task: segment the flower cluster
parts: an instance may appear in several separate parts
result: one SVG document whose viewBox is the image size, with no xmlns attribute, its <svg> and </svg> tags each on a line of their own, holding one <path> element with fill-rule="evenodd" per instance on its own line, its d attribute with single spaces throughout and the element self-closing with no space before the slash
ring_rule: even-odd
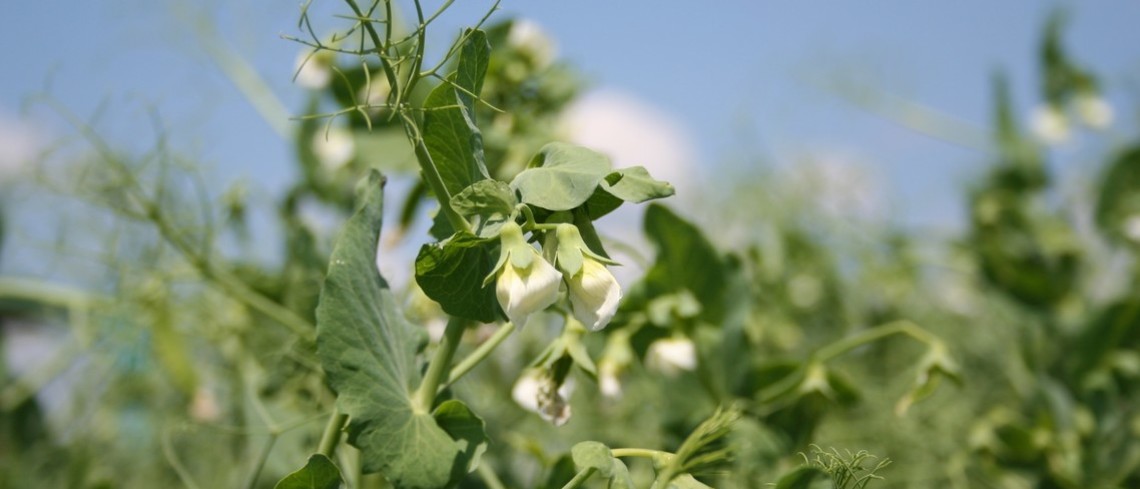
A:
<svg viewBox="0 0 1140 489">
<path fill-rule="evenodd" d="M 569 224 L 558 224 L 545 248 L 549 261 L 527 242 L 519 225 L 512 222 L 504 225 L 500 231 L 501 251 L 499 260 L 487 281 L 497 277 L 496 292 L 498 300 L 508 319 L 517 325 L 524 325 L 530 314 L 541 311 L 557 302 L 564 283 L 568 294 L 572 314 L 592 331 L 598 331 L 607 325 L 615 313 L 622 295 L 619 284 L 605 265 L 614 263 L 591 251 L 582 239 L 577 227 Z"/>
</svg>

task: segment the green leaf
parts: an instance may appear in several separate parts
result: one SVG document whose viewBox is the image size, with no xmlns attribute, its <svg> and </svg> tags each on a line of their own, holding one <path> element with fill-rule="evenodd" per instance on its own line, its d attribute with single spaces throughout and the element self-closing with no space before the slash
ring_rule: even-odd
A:
<svg viewBox="0 0 1140 489">
<path fill-rule="evenodd" d="M 613 457 L 612 462 L 612 475 L 607 487 L 609 489 L 635 489 L 628 467 L 619 459 Z"/>
<path fill-rule="evenodd" d="M 475 122 L 474 101 L 473 95 L 478 95 L 488 65 L 490 48 L 484 33 L 478 30 L 469 30 L 460 52 L 457 70 L 429 94 L 424 104 L 423 140 L 449 194 L 455 195 L 473 183 L 489 178 L 484 159 L 482 135 Z"/>
<path fill-rule="evenodd" d="M 826 472 L 818 468 L 807 466 L 802 466 L 786 474 L 776 482 L 775 489 L 835 489 L 835 485 L 831 476 Z"/>
<path fill-rule="evenodd" d="M 329 458 L 322 454 L 313 454 L 309 458 L 305 466 L 282 479 L 275 485 L 273 489 L 339 489 L 343 483 L 340 471 Z"/>
<path fill-rule="evenodd" d="M 613 474 L 613 458 L 611 450 L 605 445 L 599 442 L 593 441 L 585 441 L 574 445 L 571 450 L 571 455 L 574 462 L 579 471 L 589 468 L 594 468 L 601 477 L 610 478 Z"/>
<path fill-rule="evenodd" d="M 349 416 L 346 440 L 361 451 L 362 470 L 366 473 L 381 472 L 394 486 L 406 489 L 433 489 L 445 487 L 452 483 L 453 466 L 463 462 L 464 442 L 456 442 L 436 422 L 430 413 L 413 403 L 412 394 L 421 377 L 415 356 L 426 340 L 423 330 L 409 323 L 398 309 L 396 300 L 375 264 L 382 214 L 382 176 L 372 171 L 360 207 L 349 220 L 330 257 L 328 274 L 317 309 L 317 352 L 331 388 L 337 393 L 337 407 Z"/>
<path fill-rule="evenodd" d="M 721 256 L 697 227 L 681 218 L 664 206 L 652 203 L 646 211 L 644 226 L 647 235 L 658 251 L 655 263 L 647 273 L 645 283 L 651 290 L 652 296 L 688 290 L 701 304 L 701 315 L 713 324 L 718 323 L 723 311 L 723 295 L 726 285 L 727 268 Z"/>
<path fill-rule="evenodd" d="M 585 148 L 569 144 L 556 142 L 545 145 L 533 159 L 530 168 L 519 173 L 510 185 L 519 191 L 523 202 L 554 211 L 573 209 L 585 203 L 594 193 L 600 183 L 611 170 L 611 165 L 608 158 L 601 154 Z"/>
<path fill-rule="evenodd" d="M 416 259 L 416 281 L 427 296 L 439 303 L 442 309 L 448 314 L 482 322 L 494 322 L 499 316 L 499 309 L 494 287 L 489 285 L 484 288 L 483 281 L 493 270 L 498 258 L 496 250 L 499 241 L 482 239 L 466 233 L 461 233 L 444 242 L 427 244 L 422 247 Z"/>
<path fill-rule="evenodd" d="M 684 474 L 677 477 L 670 482 L 669 488 L 674 489 L 714 489 L 709 486 L 702 483 L 689 474 Z"/>
<path fill-rule="evenodd" d="M 460 446 L 460 455 L 453 468 L 452 480 L 458 480 L 468 473 L 475 470 L 478 466 L 482 454 L 486 451 L 489 441 L 485 431 L 485 425 L 482 419 L 477 416 L 463 403 L 457 400 L 448 400 L 440 404 L 434 411 L 433 415 L 438 425 L 454 439 L 458 441 Z"/>
<path fill-rule="evenodd" d="M 472 184 L 454 196 L 451 201 L 451 207 L 471 223 L 476 235 L 486 238 L 491 238 L 497 236 L 502 224 L 511 218 L 518 203 L 514 193 L 506 183 L 495 180 L 482 180 Z"/>
<path fill-rule="evenodd" d="M 609 174 L 600 182 L 600 186 L 589 199 L 586 203 L 586 209 L 591 219 L 597 219 L 614 210 L 623 202 L 640 203 L 655 199 L 668 197 L 675 194 L 675 190 L 672 185 L 667 182 L 654 179 L 644 167 L 637 166 L 620 169 Z"/>
<path fill-rule="evenodd" d="M 1139 244 L 1126 235 L 1126 226 L 1133 219 L 1140 218 L 1140 147 L 1133 147 L 1123 153 L 1112 162 L 1103 178 L 1095 211 L 1096 223 L 1105 234 L 1118 242 L 1135 246 Z"/>
</svg>

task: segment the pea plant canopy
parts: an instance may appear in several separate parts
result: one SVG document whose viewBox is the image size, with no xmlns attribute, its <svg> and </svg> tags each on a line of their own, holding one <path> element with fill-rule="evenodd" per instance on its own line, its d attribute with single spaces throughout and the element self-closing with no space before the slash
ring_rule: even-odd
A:
<svg viewBox="0 0 1140 489">
<path fill-rule="evenodd" d="M 14 380 L 0 370 L 0 487 L 274 487 L 279 489 L 612 488 L 683 489 L 705 488 L 850 489 L 873 487 L 1140 488 L 1140 301 L 1134 292 L 1140 218 L 1140 145 L 1111 155 L 1083 228 L 1069 222 L 1080 206 L 1056 198 L 1046 149 L 1070 135 L 1072 121 L 1103 131 L 1114 118 L 1097 78 L 1064 49 L 1062 14 L 1049 18 L 1041 44 L 1042 104 L 1031 120 L 1036 140 L 1019 129 L 1006 80 L 996 75 L 992 170 L 969 192 L 969 231 L 942 253 L 948 266 L 923 276 L 918 238 L 896 231 L 836 245 L 817 226 L 828 218 L 809 205 L 778 211 L 805 192 L 770 182 L 731 207 L 750 221 L 745 245 L 723 252 L 716 219 L 693 221 L 667 205 L 675 189 L 642 166 L 615 167 L 603 153 L 565 142 L 556 121 L 583 86 L 573 69 L 555 59 L 549 38 L 526 20 L 495 19 L 496 5 L 461 31 L 437 59 L 428 59 L 429 32 L 452 1 L 426 12 L 421 2 L 344 0 L 337 31 L 323 38 L 304 4 L 295 83 L 309 90 L 308 106 L 295 119 L 298 178 L 273 207 L 285 239 L 279 268 L 241 258 L 226 250 L 251 243 L 249 192 L 239 184 L 224 193 L 220 210 L 205 199 L 191 167 L 172 160 L 163 144 L 140 158 L 121 151 L 61 108 L 95 155 L 40 180 L 75 182 L 60 192 L 110 212 L 118 230 L 102 236 L 113 288 L 91 293 L 0 278 L 0 317 L 67 318 L 75 338 L 43 372 Z M 80 357 L 89 362 L 76 383 L 97 386 L 91 426 L 52 435 L 36 395 Z M 607 238 L 594 224 L 627 204 L 642 209 L 646 249 Z M 394 262 L 413 273 L 406 291 L 390 285 L 377 264 Z M 623 289 L 611 269 L 634 260 L 645 274 Z M 431 223 L 414 258 L 393 250 Z M 340 227 L 335 237 L 309 216 L 315 207 Z M 388 178 L 408 184 L 402 195 L 389 189 Z M 1125 286 L 1107 287 L 1096 280 L 1110 275 Z M 735 194 L 732 182 L 717 182 L 722 194 Z"/>
</svg>

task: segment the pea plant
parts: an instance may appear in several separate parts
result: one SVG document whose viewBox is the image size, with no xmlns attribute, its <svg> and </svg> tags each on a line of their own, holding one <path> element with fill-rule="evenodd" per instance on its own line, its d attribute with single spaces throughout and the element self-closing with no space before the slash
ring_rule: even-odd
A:
<svg viewBox="0 0 1140 489">
<path fill-rule="evenodd" d="M 479 116 L 489 112 L 500 118 L 512 108 L 493 105 L 499 101 L 512 102 L 506 93 L 485 96 L 484 83 L 493 59 L 488 33 L 478 27 L 465 30 L 432 69 L 424 69 L 426 32 L 436 14 L 426 15 L 417 2 L 413 33 L 399 36 L 389 1 L 364 7 L 348 0 L 355 26 L 327 43 L 342 45 L 355 34 L 360 43 L 354 54 L 364 59 L 364 88 L 352 87 L 353 76 L 342 75 L 349 91 L 371 93 L 370 84 L 384 84 L 383 103 L 354 104 L 335 114 L 355 112 L 371 127 L 372 111 L 401 127 L 412 149 L 426 192 L 440 205 L 431 234 L 439 240 L 423 245 L 415 261 L 415 282 L 449 319 L 437 345 L 428 345 L 422 328 L 408 322 L 374 263 L 381 233 L 383 178 L 374 171 L 364 184 L 357 208 L 336 243 L 316 310 L 316 352 L 336 399 L 336 410 L 309 465 L 282 481 L 297 485 L 321 473 L 323 488 L 342 483 L 331 460 L 343 432 L 348 443 L 360 451 L 360 473 L 380 473 L 396 488 L 438 488 L 454 486 L 478 468 L 490 440 L 483 420 L 447 388 L 495 353 L 497 346 L 535 315 L 548 310 L 562 329 L 532 363 L 513 395 L 555 426 L 565 424 L 572 414 L 563 390 L 575 368 L 613 393 L 621 388 L 618 377 L 634 358 L 633 342 L 647 342 L 646 359 L 692 370 L 698 356 L 690 337 L 701 334 L 718 335 L 709 357 L 726 360 L 703 373 L 719 406 L 673 453 L 643 446 L 613 448 L 596 441 L 581 441 L 570 450 L 575 472 L 561 487 L 581 487 L 594 477 L 606 480 L 609 487 L 637 487 L 621 458 L 647 457 L 656 469 L 650 488 L 708 487 L 693 475 L 731 461 L 732 450 L 724 441 L 733 423 L 747 411 L 793 410 L 807 395 L 831 396 L 837 381 L 827 362 L 873 340 L 906 334 L 929 348 L 913 398 L 927 394 L 941 376 L 957 374 L 941 340 L 905 321 L 883 325 L 825 347 L 754 392 L 756 403 L 747 409 L 735 402 L 741 370 L 728 363 L 750 357 L 738 347 L 741 333 L 723 325 L 732 311 L 733 268 L 693 225 L 655 203 L 646 213 L 646 229 L 660 251 L 656 263 L 636 290 L 624 295 L 608 267 L 615 266 L 592 223 L 626 203 L 640 203 L 673 195 L 673 188 L 641 167 L 614 169 L 604 154 L 561 142 L 544 143 L 523 165 L 489 165 Z M 504 323 L 466 357 L 452 365 L 463 336 L 473 323 Z M 608 335 L 600 367 L 584 345 L 589 335 Z M 417 100 L 416 90 L 422 80 L 433 80 L 435 87 Z M 307 41 L 319 57 L 329 46 L 315 38 Z M 792 479 L 827 475 L 816 467 L 807 476 L 792 474 Z M 502 93 L 518 88 L 495 86 Z M 380 66 L 373 74 L 368 62 Z"/>
<path fill-rule="evenodd" d="M 1140 409 L 1134 254 L 1140 238 L 1140 155 L 1135 145 L 1111 155 L 1089 209 L 1065 200 L 1049 165 L 1050 147 L 1073 135 L 1075 124 L 1103 131 L 1113 120 L 1100 80 L 1064 48 L 1062 15 L 1048 20 L 1041 45 L 1042 102 L 1030 124 L 1036 138 L 1020 128 L 1009 87 L 995 76 L 993 137 L 985 150 L 996 162 L 968 194 L 969 230 L 948 243 L 887 226 L 847 234 L 811 201 L 822 191 L 767 175 L 720 179 L 707 199 L 716 217 L 692 219 L 700 210 L 670 201 L 676 189 L 641 166 L 615 168 L 606 154 L 568 142 L 557 121 L 586 85 L 570 65 L 556 59 L 550 38 L 526 20 L 498 18 L 497 5 L 456 33 L 437 29 L 453 2 L 427 10 L 422 2 L 344 0 L 337 17 L 317 18 L 303 4 L 294 83 L 306 90 L 306 105 L 293 119 L 296 176 L 280 196 L 266 197 L 242 181 L 215 193 L 195 162 L 175 155 L 159 126 L 154 148 L 140 153 L 116 146 L 91 123 L 48 101 L 90 150 L 37 168 L 35 189 L 84 206 L 51 250 L 76 285 L 0 276 L 0 318 L 69 326 L 59 351 L 31 373 L 0 373 L 0 487 L 229 487 L 299 489 L 708 488 L 847 489 L 877 487 L 1124 488 L 1140 485 Z M 609 237 L 598 223 L 632 211 L 641 215 L 643 243 Z M 269 221 L 281 232 L 280 257 L 264 258 L 259 228 Z M 68 403 L 48 400 L 56 378 L 74 388 Z M 613 272 L 623 266 L 644 272 L 624 287 Z"/>
</svg>

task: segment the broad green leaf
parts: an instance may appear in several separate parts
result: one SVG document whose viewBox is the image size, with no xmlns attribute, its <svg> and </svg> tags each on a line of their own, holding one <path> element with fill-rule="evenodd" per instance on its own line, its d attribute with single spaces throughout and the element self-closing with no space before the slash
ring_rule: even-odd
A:
<svg viewBox="0 0 1140 489">
<path fill-rule="evenodd" d="M 818 468 L 807 466 L 802 466 L 786 474 L 777 481 L 774 489 L 835 489 L 835 485 L 831 476 L 824 471 Z"/>
<path fill-rule="evenodd" d="M 460 453 L 453 468 L 452 480 L 460 480 L 466 473 L 476 470 L 482 454 L 486 451 L 489 441 L 485 431 L 485 425 L 482 419 L 477 416 L 463 403 L 457 400 L 447 400 L 439 405 L 433 412 L 433 416 L 440 427 L 459 443 Z"/>
<path fill-rule="evenodd" d="M 498 258 L 497 240 L 486 240 L 462 232 L 441 243 L 430 243 L 422 246 L 416 260 L 416 281 L 427 296 L 439 303 L 442 309 L 451 315 L 483 322 L 494 322 L 499 316 L 499 308 L 494 288 L 490 283 L 484 288 L 483 281 L 493 270 Z"/>
<path fill-rule="evenodd" d="M 650 200 L 668 197 L 675 194 L 675 190 L 670 183 L 654 179 L 644 167 L 636 166 L 618 170 L 607 176 L 601 184 L 602 188 L 608 191 L 613 195 L 627 202 L 640 203 Z"/>
<path fill-rule="evenodd" d="M 644 167 L 636 166 L 617 170 L 609 174 L 600 182 L 600 186 L 589 199 L 586 203 L 586 209 L 591 219 L 597 219 L 611 212 L 620 206 L 622 202 L 639 203 L 674 195 L 675 191 L 672 185 L 667 182 L 654 179 Z"/>
<path fill-rule="evenodd" d="M 646 234 L 658 250 L 655 263 L 646 276 L 645 281 L 654 296 L 667 293 L 674 293 L 688 290 L 701 304 L 701 315 L 714 324 L 719 322 L 723 308 L 723 295 L 726 284 L 724 278 L 727 272 L 725 263 L 717 251 L 696 226 L 682 219 L 664 206 L 652 203 L 646 211 L 644 226 Z"/>
<path fill-rule="evenodd" d="M 531 162 L 531 167 L 518 174 L 510 185 L 518 190 L 523 202 L 554 211 L 573 209 L 585 203 L 594 193 L 605 176 L 611 172 L 611 164 L 604 155 L 585 148 L 569 144 L 556 142 L 545 145 Z"/>
<path fill-rule="evenodd" d="M 424 104 L 423 140 L 449 194 L 455 195 L 473 183 L 489 178 L 484 159 L 482 135 L 475 123 L 472 95 L 477 95 L 481 89 L 489 58 L 490 48 L 484 33 L 478 30 L 470 30 L 465 33 L 466 38 L 460 52 L 457 70 L 429 94 Z"/>
<path fill-rule="evenodd" d="M 585 441 L 574 445 L 571 450 L 571 455 L 578 470 L 584 470 L 587 468 L 594 468 L 598 474 L 605 478 L 610 478 L 613 474 L 613 458 L 611 450 L 604 444 L 594 441 Z"/>
<path fill-rule="evenodd" d="M 518 203 L 513 191 L 506 183 L 495 180 L 482 180 L 472 184 L 454 196 L 451 201 L 451 207 L 471 223 L 476 235 L 486 238 L 496 237 L 502 224 L 511 218 Z"/>
<path fill-rule="evenodd" d="M 330 459 L 322 454 L 313 454 L 309 458 L 305 466 L 282 479 L 275 485 L 273 489 L 337 489 L 342 486 L 343 480 L 340 471 Z"/>
<path fill-rule="evenodd" d="M 358 210 L 348 221 L 331 255 L 328 273 L 317 310 L 317 352 L 331 388 L 337 393 L 337 407 L 349 416 L 347 442 L 361 450 L 362 471 L 366 473 L 381 472 L 394 486 L 406 489 L 436 489 L 450 485 L 454 464 L 461 463 L 464 443 L 453 440 L 427 411 L 414 405 L 411 394 L 421 379 L 415 356 L 425 342 L 423 330 L 409 323 L 398 308 L 396 300 L 375 264 L 382 214 L 382 176 L 373 171 Z"/>
</svg>

